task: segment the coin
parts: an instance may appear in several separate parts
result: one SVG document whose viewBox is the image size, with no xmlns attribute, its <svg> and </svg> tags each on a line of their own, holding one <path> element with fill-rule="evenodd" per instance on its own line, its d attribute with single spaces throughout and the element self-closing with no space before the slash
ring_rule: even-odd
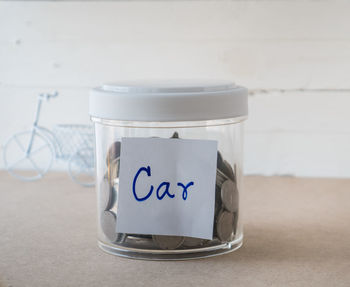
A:
<svg viewBox="0 0 350 287">
<path fill-rule="evenodd" d="M 136 239 L 134 238 L 140 239 L 138 238 L 147 239 L 152 239 L 152 235 L 144 234 L 128 234 L 128 238 L 129 238 Z"/>
<path fill-rule="evenodd" d="M 107 210 L 111 209 L 115 201 L 115 193 L 112 186 L 111 186 L 107 180 L 108 179 L 103 179 L 101 183 L 99 192 L 100 208 L 103 210 Z"/>
<path fill-rule="evenodd" d="M 237 171 L 237 166 L 238 165 L 234 164 L 234 180 L 237 186 L 238 183 L 237 180 L 237 175 L 238 169 Z"/>
<path fill-rule="evenodd" d="M 120 158 L 118 157 L 111 161 L 108 166 L 108 178 L 111 185 L 115 184 L 114 183 L 114 180 L 119 177 L 119 170 Z"/>
<path fill-rule="evenodd" d="M 220 187 L 221 187 L 221 186 L 225 181 L 229 179 L 230 178 L 223 173 L 223 172 L 218 169 L 217 168 L 216 177 L 216 185 Z"/>
<path fill-rule="evenodd" d="M 110 162 L 114 160 L 116 158 L 120 156 L 121 144 L 121 142 L 119 141 L 117 141 L 110 145 L 110 146 L 107 153 L 106 158 L 106 162 L 107 166 L 108 166 Z"/>
<path fill-rule="evenodd" d="M 228 211 L 232 213 L 237 211 L 238 209 L 238 194 L 237 189 L 235 183 L 231 180 L 227 180 L 222 184 L 221 189 L 221 198 L 224 208 Z"/>
<path fill-rule="evenodd" d="M 216 217 L 219 212 L 220 211 L 222 206 L 221 197 L 221 188 L 218 186 L 216 186 L 215 189 L 215 202 L 214 217 Z"/>
<path fill-rule="evenodd" d="M 117 240 L 117 234 L 115 230 L 116 228 L 116 217 L 114 213 L 110 211 L 104 211 L 101 213 L 101 217 L 100 219 L 101 223 L 101 227 L 103 232 L 109 241 L 113 242 Z"/>
<path fill-rule="evenodd" d="M 235 174 L 233 169 L 231 165 L 225 160 L 224 161 L 225 169 L 224 171 L 229 178 L 234 181 L 235 181 Z"/>
<path fill-rule="evenodd" d="M 205 240 L 200 238 L 190 237 L 184 237 L 184 242 L 183 240 L 182 246 L 187 247 L 198 247 L 202 245 L 203 245 L 203 244 Z"/>
<path fill-rule="evenodd" d="M 233 232 L 234 215 L 232 213 L 225 211 L 222 210 L 219 214 L 217 220 L 217 233 L 218 237 L 222 242 L 226 242 L 230 240 L 232 238 Z"/>
<path fill-rule="evenodd" d="M 123 233 L 117 233 L 117 239 L 113 242 L 115 243 L 119 243 L 119 244 L 124 242 L 126 240 L 127 236 L 127 234 Z"/>
<path fill-rule="evenodd" d="M 223 158 L 220 152 L 218 150 L 217 155 L 217 168 L 221 170 L 224 164 L 223 162 Z"/>
<path fill-rule="evenodd" d="M 222 163 L 218 169 L 229 178 L 234 181 L 235 179 L 233 170 L 230 164 L 225 160 L 224 159 Z"/>
<path fill-rule="evenodd" d="M 108 240 L 113 243 L 120 243 L 126 240 L 126 234 L 122 233 L 117 233 L 116 230 L 116 216 L 113 212 L 109 211 L 103 211 L 101 215 L 100 222 L 101 220 L 101 227 L 103 232 Z"/>
<path fill-rule="evenodd" d="M 158 235 L 153 235 L 152 237 L 157 246 L 158 246 L 162 249 L 175 249 L 181 246 L 184 241 L 184 237 L 180 236 L 176 236 Z"/>
<path fill-rule="evenodd" d="M 238 214 L 240 213 L 236 212 L 235 211 L 234 215 L 233 230 L 235 235 L 237 234 L 238 220 Z"/>
<path fill-rule="evenodd" d="M 218 150 L 217 155 L 217 169 L 227 177 L 231 178 L 234 182 L 235 181 L 235 177 L 234 172 L 231 165 L 222 157 L 222 155 Z"/>
</svg>

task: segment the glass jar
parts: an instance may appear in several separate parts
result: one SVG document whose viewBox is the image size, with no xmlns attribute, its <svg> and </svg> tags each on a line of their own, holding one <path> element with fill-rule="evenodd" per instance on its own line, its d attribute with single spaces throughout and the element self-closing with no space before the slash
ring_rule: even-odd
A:
<svg viewBox="0 0 350 287">
<path fill-rule="evenodd" d="M 90 95 L 90 115 L 95 127 L 96 147 L 96 181 L 98 221 L 98 244 L 101 249 L 112 254 L 133 258 L 157 260 L 174 260 L 207 257 L 225 253 L 238 249 L 242 244 L 243 234 L 240 201 L 242 189 L 243 133 L 243 123 L 247 116 L 247 89 L 228 82 L 218 81 L 190 82 L 168 81 L 170 82 L 110 84 L 93 89 Z"/>
</svg>

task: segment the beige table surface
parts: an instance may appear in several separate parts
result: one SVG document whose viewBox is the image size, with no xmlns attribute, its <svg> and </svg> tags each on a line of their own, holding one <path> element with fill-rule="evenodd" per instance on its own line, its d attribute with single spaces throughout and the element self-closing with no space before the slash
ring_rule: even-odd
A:
<svg viewBox="0 0 350 287">
<path fill-rule="evenodd" d="M 168 262 L 131 260 L 106 254 L 98 249 L 96 242 L 96 214 L 94 190 L 80 187 L 75 184 L 63 173 L 50 173 L 41 181 L 25 183 L 15 180 L 4 172 L 0 172 L 0 286 L 191 286 L 345 286 L 350 287 L 350 180 L 322 179 L 306 179 L 287 177 L 246 177 L 244 198 L 245 239 L 243 247 L 237 251 L 226 255 L 199 260 Z"/>
</svg>

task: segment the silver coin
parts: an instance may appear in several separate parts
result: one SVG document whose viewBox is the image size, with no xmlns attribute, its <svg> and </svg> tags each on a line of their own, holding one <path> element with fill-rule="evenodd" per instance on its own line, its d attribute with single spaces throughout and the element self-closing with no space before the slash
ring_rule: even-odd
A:
<svg viewBox="0 0 350 287">
<path fill-rule="evenodd" d="M 231 165 L 225 160 L 224 161 L 226 175 L 232 180 L 235 181 L 235 174 L 233 169 Z"/>
<path fill-rule="evenodd" d="M 223 160 L 221 165 L 217 167 L 219 170 L 229 178 L 232 180 L 236 180 L 234 178 L 234 173 L 230 164 L 225 160 Z"/>
<path fill-rule="evenodd" d="M 138 238 L 145 239 L 152 239 L 152 235 L 144 234 L 128 234 L 128 238 L 133 239 L 140 239 Z"/>
<path fill-rule="evenodd" d="M 118 237 L 117 238 L 117 234 L 115 230 L 116 228 L 116 217 L 114 213 L 110 211 L 105 211 L 101 213 L 101 217 L 100 219 L 101 223 L 101 227 L 103 232 L 108 240 L 112 242 L 116 241 Z"/>
<path fill-rule="evenodd" d="M 240 213 L 236 212 L 234 214 L 233 231 L 235 236 L 237 234 L 238 220 L 238 214 Z"/>
<path fill-rule="evenodd" d="M 228 241 L 232 238 L 233 234 L 233 230 L 234 216 L 232 213 L 225 211 L 221 211 L 218 216 L 217 221 L 217 235 L 219 239 L 223 242 L 227 242 Z"/>
<path fill-rule="evenodd" d="M 218 169 L 217 168 L 216 177 L 216 185 L 219 187 L 221 187 L 224 182 L 230 178 L 223 173 L 223 172 Z"/>
<path fill-rule="evenodd" d="M 110 184 L 113 185 L 116 178 L 117 179 L 119 176 L 119 172 L 120 158 L 118 157 L 111 161 L 108 166 L 108 179 Z"/>
<path fill-rule="evenodd" d="M 184 241 L 184 237 L 180 236 L 176 236 L 158 235 L 154 235 L 152 236 L 154 243 L 162 249 L 175 249 L 181 246 Z"/>
<path fill-rule="evenodd" d="M 221 188 L 218 186 L 216 186 L 215 191 L 215 202 L 214 217 L 216 218 L 217 215 L 222 208 L 221 193 Z"/>
<path fill-rule="evenodd" d="M 217 231 L 217 218 L 218 218 L 216 215 L 213 228 L 213 239 L 217 239 L 218 238 Z"/>
<path fill-rule="evenodd" d="M 238 183 L 237 180 L 237 175 L 238 169 L 237 171 L 237 166 L 238 165 L 234 164 L 234 172 L 233 170 L 234 174 L 234 180 L 237 186 Z"/>
<path fill-rule="evenodd" d="M 106 162 L 107 166 L 109 165 L 111 161 L 112 161 L 116 158 L 120 157 L 121 143 L 120 141 L 117 141 L 110 145 L 110 146 L 107 152 L 106 158 Z"/>
<path fill-rule="evenodd" d="M 117 233 L 117 239 L 113 242 L 115 243 L 119 243 L 119 244 L 124 242 L 126 240 L 127 236 L 127 234 L 123 233 Z"/>
<path fill-rule="evenodd" d="M 184 237 L 184 242 L 183 240 L 182 246 L 187 247 L 199 247 L 203 245 L 205 241 L 204 239 L 191 237 Z"/>
<path fill-rule="evenodd" d="M 225 161 L 221 153 L 218 150 L 217 157 L 217 168 L 221 171 L 225 173 L 226 176 L 227 174 L 223 171 L 226 171 L 226 168 Z"/>
<path fill-rule="evenodd" d="M 100 186 L 99 194 L 100 206 L 101 210 L 108 210 L 112 208 L 114 204 L 115 200 L 115 193 L 113 188 L 109 183 L 107 179 L 103 179 Z"/>
<path fill-rule="evenodd" d="M 217 155 L 217 169 L 223 173 L 226 176 L 230 178 L 234 181 L 235 179 L 234 172 L 231 165 L 223 158 L 221 153 L 218 150 Z"/>
<path fill-rule="evenodd" d="M 105 211 L 101 213 L 101 218 L 100 218 L 102 230 L 108 240 L 113 243 L 120 243 L 124 241 L 125 241 L 126 235 L 127 234 L 121 233 L 117 233 L 116 230 L 116 216 L 113 212 L 109 211 Z"/>
<path fill-rule="evenodd" d="M 238 209 L 238 194 L 237 190 L 236 185 L 232 180 L 227 180 L 222 184 L 221 189 L 221 197 L 222 203 L 225 209 L 230 212 L 232 213 L 237 211 Z"/>
<path fill-rule="evenodd" d="M 218 150 L 217 155 L 217 168 L 221 170 L 224 164 L 223 162 L 223 158 L 220 152 Z"/>
</svg>

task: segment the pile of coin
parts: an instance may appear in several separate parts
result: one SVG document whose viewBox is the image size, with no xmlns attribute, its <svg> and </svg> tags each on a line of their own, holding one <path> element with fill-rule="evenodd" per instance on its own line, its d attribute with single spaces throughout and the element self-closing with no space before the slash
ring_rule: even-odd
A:
<svg viewBox="0 0 350 287">
<path fill-rule="evenodd" d="M 220 152 L 217 153 L 217 166 L 215 196 L 215 205 L 214 220 L 213 241 L 198 238 L 178 236 L 125 234 L 116 232 L 116 218 L 117 214 L 116 203 L 119 179 L 119 175 L 120 153 L 121 143 L 117 140 L 109 147 L 106 159 L 107 171 L 103 179 L 100 187 L 99 198 L 101 214 L 100 215 L 101 228 L 105 236 L 111 243 L 122 244 L 126 244 L 138 239 L 146 240 L 156 248 L 172 250 L 181 248 L 185 249 L 202 247 L 206 245 L 211 245 L 214 241 L 218 243 L 225 243 L 233 240 L 237 230 L 239 199 L 239 194 L 237 186 L 236 166 L 232 167 L 222 156 Z M 178 132 L 175 132 L 171 138 L 179 138 Z"/>
<path fill-rule="evenodd" d="M 116 215 L 117 217 L 116 207 L 117 193 L 115 187 L 115 181 L 119 181 L 119 174 L 120 152 L 121 144 L 118 140 L 109 147 L 106 158 L 107 171 L 102 180 L 99 192 L 99 203 L 101 212 L 100 217 L 100 225 L 103 232 L 107 239 L 112 243 L 120 243 L 124 242 L 126 238 L 126 234 L 116 232 Z"/>
<path fill-rule="evenodd" d="M 232 241 L 237 229 L 238 216 L 239 200 L 239 194 L 237 186 L 236 167 L 233 169 L 231 165 L 225 160 L 223 158 L 220 152 L 218 152 L 217 157 L 217 166 L 216 187 L 215 206 L 214 229 L 214 235 L 222 242 Z"/>
</svg>

